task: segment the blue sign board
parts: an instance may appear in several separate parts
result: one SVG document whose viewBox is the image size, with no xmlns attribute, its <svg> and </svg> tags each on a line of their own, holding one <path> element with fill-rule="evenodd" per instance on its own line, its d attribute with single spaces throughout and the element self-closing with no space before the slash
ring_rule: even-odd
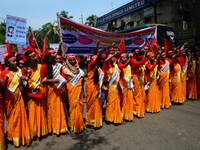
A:
<svg viewBox="0 0 200 150">
<path fill-rule="evenodd" d="M 123 6 L 116 9 L 107 14 L 103 15 L 103 16 L 98 18 L 96 23 L 97 25 L 98 26 L 105 23 L 117 18 L 125 15 L 132 12 L 147 6 L 151 4 L 153 4 L 153 0 L 134 0 L 124 5 Z M 159 0 L 155 0 L 157 1 Z"/>
</svg>

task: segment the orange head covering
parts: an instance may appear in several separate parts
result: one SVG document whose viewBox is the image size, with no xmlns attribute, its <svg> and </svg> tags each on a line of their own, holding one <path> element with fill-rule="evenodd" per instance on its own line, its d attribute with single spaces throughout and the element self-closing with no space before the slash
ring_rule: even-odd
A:
<svg viewBox="0 0 200 150">
<path fill-rule="evenodd" d="M 152 52 L 148 52 L 147 55 L 148 58 L 154 57 L 154 54 Z"/>
</svg>

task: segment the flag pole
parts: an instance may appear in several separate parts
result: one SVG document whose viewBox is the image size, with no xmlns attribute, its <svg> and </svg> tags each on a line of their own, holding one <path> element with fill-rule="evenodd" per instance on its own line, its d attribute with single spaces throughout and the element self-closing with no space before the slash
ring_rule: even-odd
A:
<svg viewBox="0 0 200 150">
<path fill-rule="evenodd" d="M 33 33 L 32 28 L 31 30 L 32 34 L 34 38 L 38 49 L 40 49 L 35 37 Z"/>
<path fill-rule="evenodd" d="M 62 40 L 62 38 L 60 32 L 60 26 L 59 17 L 59 13 L 57 11 L 56 15 L 57 13 L 57 20 L 59 33 L 60 39 L 61 42 Z M 64 57 L 63 46 L 61 44 L 61 56 Z"/>
</svg>

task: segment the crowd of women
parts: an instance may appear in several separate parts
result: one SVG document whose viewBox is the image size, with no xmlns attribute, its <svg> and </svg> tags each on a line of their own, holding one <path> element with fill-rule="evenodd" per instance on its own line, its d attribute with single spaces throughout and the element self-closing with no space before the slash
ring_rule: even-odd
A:
<svg viewBox="0 0 200 150">
<path fill-rule="evenodd" d="M 129 121 L 133 121 L 133 115 L 140 117 L 145 117 L 145 112 L 157 113 L 161 111 L 161 108 L 169 108 L 171 104 L 184 103 L 186 99 L 197 99 L 197 95 L 200 94 L 200 58 L 199 60 L 200 52 L 190 53 L 187 48 L 180 50 L 178 46 L 174 51 L 169 50 L 165 53 L 162 48 L 151 51 L 149 47 L 144 47 L 141 51 L 133 48 L 132 53 L 127 56 L 126 53 L 119 53 L 119 48 L 111 46 L 107 48 L 106 54 L 102 54 L 102 49 L 98 49 L 98 42 L 94 53 L 91 57 L 87 72 L 86 87 L 85 84 L 84 71 L 80 69 L 78 63 L 76 55 L 72 54 L 67 55 L 66 58 L 62 58 L 51 48 L 45 51 L 45 56 L 39 60 L 34 51 L 29 50 L 24 53 L 26 61 L 21 64 L 18 56 L 8 55 L 5 59 L 6 68 L 0 73 L 1 78 L 0 83 L 0 149 L 5 149 L 4 128 L 4 111 L 8 122 L 6 129 L 7 138 L 17 147 L 21 145 L 30 145 L 31 141 L 46 135 L 50 133 L 55 136 L 68 132 L 68 126 L 71 132 L 78 133 L 82 132 L 85 128 L 85 124 L 83 118 L 83 108 L 84 110 L 83 98 L 85 98 L 87 106 L 85 120 L 86 124 L 92 127 L 97 128 L 102 127 L 102 93 L 106 98 L 106 108 L 105 119 L 108 124 L 120 124 L 124 120 Z"/>
</svg>

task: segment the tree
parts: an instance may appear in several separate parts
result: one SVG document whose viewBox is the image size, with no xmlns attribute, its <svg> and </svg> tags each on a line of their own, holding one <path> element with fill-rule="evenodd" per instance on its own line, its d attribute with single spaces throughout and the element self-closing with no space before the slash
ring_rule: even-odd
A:
<svg viewBox="0 0 200 150">
<path fill-rule="evenodd" d="M 32 29 L 30 25 L 27 29 L 26 35 L 27 37 L 31 34 L 32 30 Z"/>
<path fill-rule="evenodd" d="M 93 15 L 89 16 L 86 20 L 86 23 L 85 24 L 90 26 L 95 27 L 95 22 L 98 17 L 97 16 L 92 14 Z"/>
<path fill-rule="evenodd" d="M 60 12 L 60 15 L 68 19 L 72 19 L 74 17 L 72 16 L 68 16 L 68 12 L 63 10 L 63 11 Z"/>
<path fill-rule="evenodd" d="M 6 23 L 1 22 L 0 27 L 0 45 L 5 44 L 5 40 L 6 28 Z"/>
</svg>

